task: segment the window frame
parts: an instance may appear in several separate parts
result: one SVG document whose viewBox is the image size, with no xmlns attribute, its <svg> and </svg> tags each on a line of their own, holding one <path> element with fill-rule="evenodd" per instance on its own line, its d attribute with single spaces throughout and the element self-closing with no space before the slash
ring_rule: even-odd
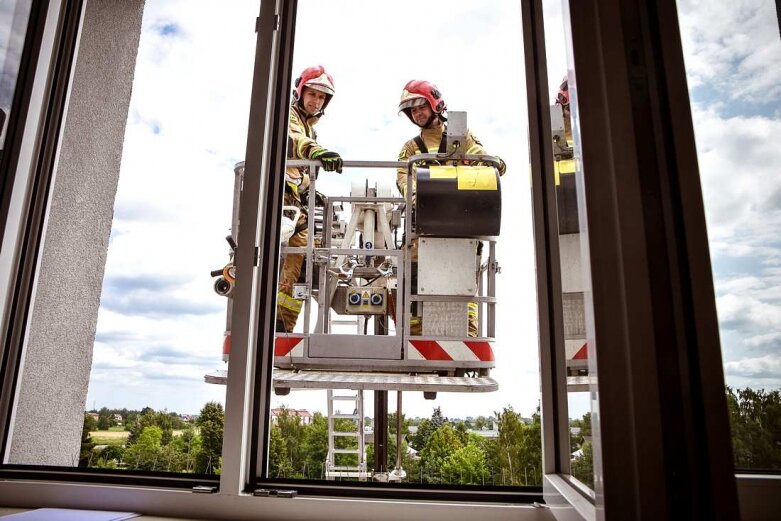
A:
<svg viewBox="0 0 781 521">
<path fill-rule="evenodd" d="M 569 464 L 565 385 L 554 377 L 562 371 L 560 298 L 556 244 L 551 226 L 551 190 L 539 176 L 552 170 L 546 131 L 547 78 L 527 76 L 532 164 L 539 190 L 535 191 L 535 235 L 547 249 L 537 251 L 540 307 L 549 313 L 539 318 L 543 403 L 543 458 L 546 501 L 555 515 L 591 519 L 650 513 L 654 502 L 665 498 L 665 478 L 676 466 L 641 447 L 666 444 L 662 429 L 670 429 L 676 418 L 660 412 L 669 394 L 659 376 L 641 375 L 631 366 L 645 344 L 623 346 L 623 341 L 639 334 L 627 319 L 649 302 L 622 302 L 625 281 L 662 282 L 675 293 L 674 327 L 691 318 L 683 337 L 696 340 L 693 350 L 678 350 L 686 369 L 677 380 L 675 393 L 694 388 L 696 396 L 687 398 L 687 434 L 708 431 L 708 445 L 694 451 L 710 470 L 692 475 L 704 486 L 688 488 L 726 518 L 736 513 L 735 472 L 720 454 L 731 454 L 723 393 L 723 377 L 699 176 L 676 173 L 698 171 L 677 22 L 660 24 L 659 20 L 678 21 L 675 0 L 663 0 L 650 7 L 636 0 L 610 6 L 595 0 L 570 1 L 574 68 L 599 72 L 580 77 L 584 166 L 598 180 L 585 188 L 591 240 L 604 248 L 594 276 L 595 322 L 599 340 L 599 411 L 594 418 L 595 458 L 603 463 L 597 482 L 610 482 L 608 489 L 598 486 L 595 504 L 590 502 L 567 479 Z M 255 283 L 237 286 L 233 351 L 227 388 L 223 471 L 214 494 L 195 494 L 170 479 L 121 479 L 110 485 L 107 475 L 96 472 L 80 484 L 72 473 L 40 469 L 0 469 L 0 503 L 12 505 L 135 510 L 141 504 L 147 514 L 251 518 L 261 511 L 276 519 L 331 517 L 397 519 L 401 509 L 407 517 L 456 520 L 488 515 L 494 520 L 548 518 L 548 509 L 522 504 L 475 503 L 468 501 L 344 499 L 305 496 L 290 500 L 250 495 L 257 469 L 265 466 L 267 448 L 253 442 L 266 439 L 272 357 L 273 320 L 279 221 L 279 178 L 271 175 L 284 163 L 284 149 L 270 144 L 269 133 L 287 122 L 286 94 L 291 78 L 292 39 L 288 40 L 295 1 L 261 0 L 258 37 L 241 214 L 243 236 L 236 260 L 238 277 Z M 46 4 L 46 21 L 34 26 L 41 38 L 40 54 L 27 55 L 36 81 L 27 76 L 23 87 L 30 105 L 18 110 L 26 125 L 6 151 L 19 154 L 14 173 L 5 178 L 27 197 L 25 204 L 12 206 L 10 193 L 2 198 L 4 244 L 14 244 L 13 263 L 0 265 L 14 299 L 3 311 L 2 403 L 0 425 L 5 439 L 13 413 L 13 390 L 35 270 L 32 262 L 40 245 L 48 192 L 78 39 L 83 3 L 53 0 Z M 618 230 L 643 225 L 642 214 L 615 193 L 638 190 L 639 176 L 649 175 L 672 196 L 654 230 L 670 249 L 669 256 L 655 255 L 651 261 L 667 263 L 674 273 L 691 275 L 686 284 L 673 277 L 648 278 L 647 266 L 626 266 L 621 260 L 648 239 L 647 233 L 630 240 Z M 781 476 L 737 475 L 742 512 L 761 517 L 771 504 L 780 507 Z M 623 139 L 620 130 L 649 138 L 667 168 L 641 171 L 631 153 L 610 147 Z M 524 0 L 523 40 L 544 44 L 541 0 Z M 640 101 L 657 110 L 640 130 L 629 107 Z M 646 59 L 645 85 L 627 67 L 627 51 Z M 527 65 L 544 72 L 544 54 L 532 56 L 525 45 Z M 640 407 L 628 398 L 647 391 L 654 403 Z M 645 331 L 657 332 L 661 323 L 643 315 Z M 643 426 L 627 425 L 626 418 L 649 413 Z M 657 420 L 663 425 L 657 433 L 642 430 Z M 635 441 L 627 447 L 614 444 L 624 435 Z M 650 475 L 640 476 L 639 468 L 654 469 Z M 23 232 L 18 236 L 8 231 L 17 226 Z M 690 414 L 702 405 L 702 415 Z M 620 324 L 606 319 L 619 316 Z M 257 212 L 262 200 L 265 214 Z"/>
</svg>

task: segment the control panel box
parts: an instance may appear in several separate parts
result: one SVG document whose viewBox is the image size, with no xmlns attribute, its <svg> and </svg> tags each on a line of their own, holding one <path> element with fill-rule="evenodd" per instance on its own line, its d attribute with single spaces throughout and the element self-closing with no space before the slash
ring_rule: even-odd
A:
<svg viewBox="0 0 781 521">
<path fill-rule="evenodd" d="M 349 287 L 346 292 L 345 312 L 349 314 L 358 314 L 362 315 L 369 314 L 385 314 L 387 309 L 387 289 L 382 287 L 368 287 Z"/>
</svg>

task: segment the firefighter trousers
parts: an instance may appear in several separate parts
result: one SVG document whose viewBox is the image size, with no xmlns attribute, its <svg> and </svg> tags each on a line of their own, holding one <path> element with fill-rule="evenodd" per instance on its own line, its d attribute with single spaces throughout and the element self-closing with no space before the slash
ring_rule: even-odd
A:
<svg viewBox="0 0 781 521">
<path fill-rule="evenodd" d="M 277 306 L 277 320 L 283 323 L 285 332 L 293 332 L 304 301 L 292 298 L 292 286 L 300 278 L 305 255 L 288 253 L 285 257 L 281 267 L 278 289 Z M 308 240 L 307 218 L 303 210 L 296 224 L 296 231 L 289 239 L 287 245 L 291 247 L 306 247 Z M 284 195 L 284 206 L 295 206 L 304 210 L 301 201 L 292 193 L 286 191 Z"/>
</svg>

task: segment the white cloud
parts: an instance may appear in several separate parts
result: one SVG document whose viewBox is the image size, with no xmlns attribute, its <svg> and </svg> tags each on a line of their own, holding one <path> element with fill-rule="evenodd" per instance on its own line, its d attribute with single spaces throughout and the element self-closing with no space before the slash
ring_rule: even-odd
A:
<svg viewBox="0 0 781 521">
<path fill-rule="evenodd" d="M 707 85 L 723 101 L 737 100 L 764 103 L 781 98 L 781 68 L 776 65 L 781 62 L 781 48 L 774 2 L 767 0 L 760 2 L 752 0 L 682 0 L 677 3 L 689 85 L 692 89 Z"/>
<path fill-rule="evenodd" d="M 781 384 L 781 354 L 776 353 L 756 358 L 748 358 L 736 361 L 725 362 L 725 371 L 728 375 L 732 375 L 746 377 L 754 377 L 766 379 L 773 379 Z"/>
</svg>

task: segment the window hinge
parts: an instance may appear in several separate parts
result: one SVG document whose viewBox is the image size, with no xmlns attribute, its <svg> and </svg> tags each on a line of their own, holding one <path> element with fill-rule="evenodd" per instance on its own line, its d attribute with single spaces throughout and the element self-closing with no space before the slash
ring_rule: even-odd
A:
<svg viewBox="0 0 781 521">
<path fill-rule="evenodd" d="M 259 265 L 260 249 L 257 245 L 255 248 L 254 257 L 254 261 L 253 263 L 255 267 L 258 267 Z"/>
<path fill-rule="evenodd" d="M 208 494 L 212 494 L 217 492 L 217 487 L 215 486 L 195 486 L 191 489 L 193 493 Z"/>
<path fill-rule="evenodd" d="M 258 496 L 267 497 L 273 496 L 285 498 L 292 498 L 297 495 L 297 491 L 290 489 L 256 489 L 253 493 L 254 496 Z"/>
<path fill-rule="evenodd" d="M 280 25 L 280 19 L 281 21 L 280 15 L 276 14 L 274 18 L 274 26 L 273 30 L 276 31 L 279 29 Z M 260 30 L 260 21 L 261 21 L 260 17 L 257 17 L 256 20 L 255 32 L 258 33 Z"/>
</svg>

